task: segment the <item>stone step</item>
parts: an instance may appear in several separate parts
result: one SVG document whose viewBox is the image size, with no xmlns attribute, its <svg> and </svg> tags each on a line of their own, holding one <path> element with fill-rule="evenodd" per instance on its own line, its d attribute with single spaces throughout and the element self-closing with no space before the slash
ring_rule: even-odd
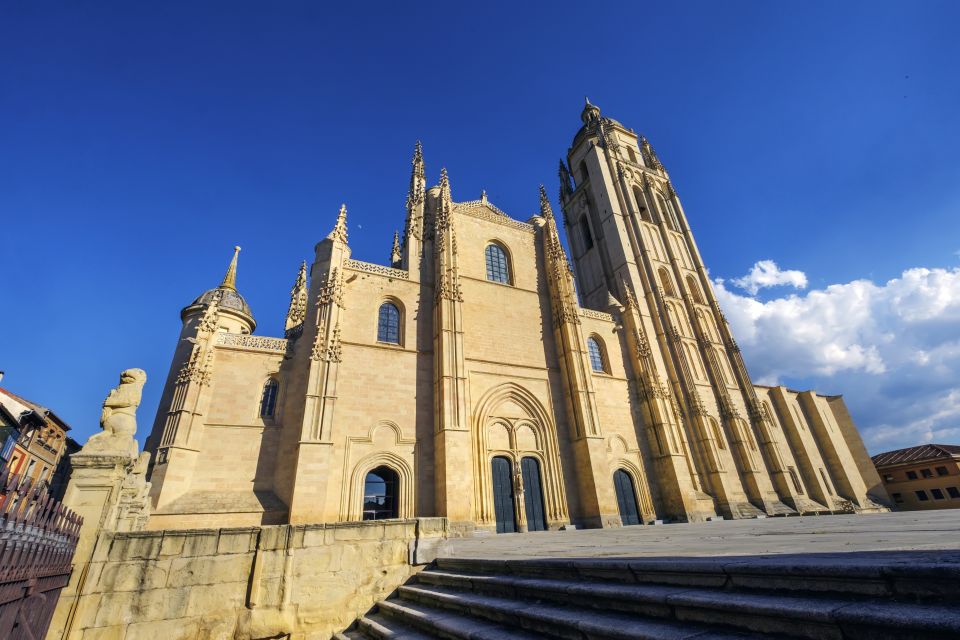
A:
<svg viewBox="0 0 960 640">
<path fill-rule="evenodd" d="M 875 597 L 898 601 L 960 604 L 960 554 L 953 552 L 890 552 L 882 553 L 848 554 L 843 553 L 738 557 L 562 558 L 515 560 L 440 558 L 437 562 L 438 569 L 484 575 L 508 575 L 579 581 L 602 581 L 718 588 L 729 590 L 754 590 Z"/>
<path fill-rule="evenodd" d="M 500 624 L 483 619 L 461 614 L 453 610 L 431 607 L 420 602 L 403 599 L 395 599 L 378 603 L 378 613 L 388 621 L 384 625 L 400 624 L 410 628 L 415 628 L 422 634 L 415 636 L 370 636 L 377 638 L 400 638 L 404 640 L 418 638 L 445 638 L 479 640 L 499 640 L 507 638 L 514 638 L 518 640 L 539 640 L 546 636 L 521 630 L 514 626 Z"/>
<path fill-rule="evenodd" d="M 377 612 L 363 616 L 357 621 L 357 638 L 370 639 L 415 640 L 428 640 L 435 637 L 424 633 L 384 614 L 380 608 L 383 603 L 379 603 Z"/>
<path fill-rule="evenodd" d="M 947 606 L 868 601 L 836 597 L 820 597 L 728 591 L 707 588 L 663 585 L 611 583 L 455 573 L 441 570 L 428 570 L 418 575 L 418 584 L 435 588 L 517 601 L 548 601 L 560 606 L 590 611 L 586 617 L 596 616 L 597 610 L 622 612 L 673 622 L 691 621 L 743 631 L 780 634 L 801 638 L 873 638 L 882 630 L 896 631 L 897 638 L 960 637 L 960 609 Z"/>
<path fill-rule="evenodd" d="M 653 619 L 625 613 L 601 611 L 595 609 L 547 604 L 541 602 L 483 595 L 430 585 L 402 586 L 398 591 L 403 606 L 410 607 L 410 602 L 425 606 L 430 610 L 454 611 L 465 617 L 479 618 L 499 625 L 512 627 L 506 635 L 489 636 L 493 638 L 552 638 L 625 640 L 629 639 L 674 640 L 684 639 L 711 640 L 734 638 L 759 640 L 764 637 L 779 637 L 718 629 L 694 622 L 678 622 Z M 431 622 L 430 612 L 423 615 L 423 625 Z M 476 638 L 482 637 L 475 635 L 451 637 Z M 380 606 L 395 604 L 397 601 L 387 601 Z M 526 637 L 513 629 L 524 629 Z"/>
</svg>

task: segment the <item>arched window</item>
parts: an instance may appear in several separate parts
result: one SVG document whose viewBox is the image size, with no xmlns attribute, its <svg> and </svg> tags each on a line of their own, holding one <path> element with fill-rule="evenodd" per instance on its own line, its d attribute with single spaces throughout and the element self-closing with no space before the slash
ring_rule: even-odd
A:
<svg viewBox="0 0 960 640">
<path fill-rule="evenodd" d="M 386 466 L 380 466 L 369 472 L 365 477 L 363 507 L 363 520 L 378 520 L 398 517 L 398 504 L 399 477 L 396 471 Z"/>
<path fill-rule="evenodd" d="M 631 162 L 635 163 L 637 162 L 637 158 L 635 153 L 632 147 L 628 146 L 627 147 L 628 155 Z"/>
<path fill-rule="evenodd" d="M 703 298 L 694 278 L 692 275 L 688 275 L 686 279 L 687 285 L 689 292 L 695 303 L 703 304 Z"/>
<path fill-rule="evenodd" d="M 592 371 L 603 373 L 607 371 L 603 350 L 598 339 L 590 337 L 587 342 Z"/>
<path fill-rule="evenodd" d="M 269 418 L 275 415 L 276 404 L 279 387 L 278 380 L 271 378 L 265 382 L 263 387 L 259 414 L 261 418 Z"/>
<path fill-rule="evenodd" d="M 400 344 L 400 311 L 396 305 L 390 302 L 385 302 L 379 307 L 377 341 L 380 342 L 394 344 Z"/>
<path fill-rule="evenodd" d="M 660 283 L 665 295 L 671 296 L 675 296 L 673 285 L 669 274 L 665 268 L 660 268 L 658 272 Z"/>
<path fill-rule="evenodd" d="M 636 203 L 637 209 L 642 220 L 649 222 L 653 222 L 649 212 L 645 205 L 645 200 L 642 191 L 639 186 L 633 186 L 633 193 Z"/>
<path fill-rule="evenodd" d="M 587 180 L 589 176 L 585 162 L 581 161 L 578 166 L 580 175 L 580 182 L 581 184 Z"/>
<path fill-rule="evenodd" d="M 485 250 L 486 272 L 487 280 L 505 284 L 510 284 L 510 276 L 508 263 L 505 251 L 499 246 L 495 244 L 488 244 Z"/>
</svg>

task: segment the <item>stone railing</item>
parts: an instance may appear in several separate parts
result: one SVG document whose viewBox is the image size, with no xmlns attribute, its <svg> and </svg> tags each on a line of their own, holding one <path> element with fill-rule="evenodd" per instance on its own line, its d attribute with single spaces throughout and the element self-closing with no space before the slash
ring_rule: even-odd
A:
<svg viewBox="0 0 960 640">
<path fill-rule="evenodd" d="M 409 276 L 408 271 L 393 268 L 382 265 L 350 259 L 344 263 L 345 268 L 363 272 L 386 276 L 387 277 L 408 280 Z"/>
<path fill-rule="evenodd" d="M 579 313 L 584 317 L 607 321 L 612 321 L 614 320 L 612 315 L 608 313 L 593 310 L 589 309 L 581 308 Z"/>
<path fill-rule="evenodd" d="M 531 233 L 534 233 L 534 227 L 529 224 L 515 220 L 488 202 L 480 200 L 466 202 L 455 203 L 455 207 L 458 212 L 477 218 L 493 222 Z"/>
<path fill-rule="evenodd" d="M 232 347 L 285 354 L 290 346 L 288 340 L 281 338 L 224 332 L 218 332 L 216 340 L 216 344 L 220 346 Z"/>
</svg>

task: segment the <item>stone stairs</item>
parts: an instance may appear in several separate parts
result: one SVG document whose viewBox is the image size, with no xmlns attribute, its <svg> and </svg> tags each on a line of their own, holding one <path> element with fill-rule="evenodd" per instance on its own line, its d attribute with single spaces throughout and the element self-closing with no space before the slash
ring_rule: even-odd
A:
<svg viewBox="0 0 960 640">
<path fill-rule="evenodd" d="M 455 638 L 478 640 L 509 638 L 630 639 L 635 638 L 719 640 L 725 638 L 933 639 L 960 638 L 960 554 L 941 552 L 864 553 L 694 558 L 575 558 L 508 560 L 442 558 L 336 638 L 388 638 L 392 639 Z"/>
</svg>

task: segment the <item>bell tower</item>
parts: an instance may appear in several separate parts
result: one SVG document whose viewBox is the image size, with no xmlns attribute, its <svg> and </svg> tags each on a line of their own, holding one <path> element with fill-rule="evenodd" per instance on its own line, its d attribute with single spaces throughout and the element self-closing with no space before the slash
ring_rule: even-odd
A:
<svg viewBox="0 0 960 640">
<path fill-rule="evenodd" d="M 600 109 L 587 100 L 581 115 L 582 125 L 560 166 L 560 196 L 582 307 L 606 311 L 610 295 L 628 302 L 622 314 L 628 343 L 636 346 L 633 367 L 640 397 L 647 402 L 667 399 L 675 408 L 675 428 L 659 408 L 649 405 L 651 445 L 667 486 L 673 485 L 672 512 L 684 511 L 691 520 L 718 514 L 733 519 L 793 510 L 798 496 L 785 475 L 776 433 L 758 400 L 738 348 L 718 304 L 683 209 L 668 174 L 647 139 L 617 121 L 601 115 Z"/>
</svg>

